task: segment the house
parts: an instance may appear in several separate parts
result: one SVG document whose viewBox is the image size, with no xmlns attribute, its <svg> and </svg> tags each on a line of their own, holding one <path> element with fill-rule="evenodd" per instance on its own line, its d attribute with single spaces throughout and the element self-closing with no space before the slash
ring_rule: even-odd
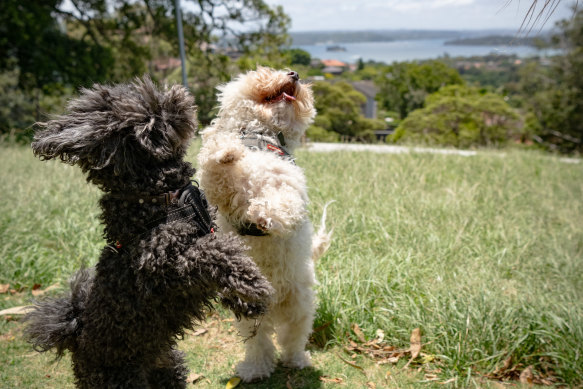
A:
<svg viewBox="0 0 583 389">
<path fill-rule="evenodd" d="M 351 84 L 357 91 L 361 93 L 366 97 L 366 101 L 361 107 L 363 115 L 367 118 L 377 119 L 377 105 L 376 96 L 378 92 L 378 89 L 375 84 L 371 81 L 356 81 Z"/>
<path fill-rule="evenodd" d="M 345 63 L 337 60 L 332 59 L 328 59 L 326 60 L 322 60 L 321 63 L 324 67 L 321 72 L 337 75 L 341 74 L 346 70 L 348 69 L 348 64 Z"/>
<path fill-rule="evenodd" d="M 161 58 L 153 60 L 152 63 L 153 66 L 156 71 L 170 71 L 176 68 L 181 66 L 181 61 L 179 58 L 175 58 L 169 57 L 171 58 Z"/>
</svg>

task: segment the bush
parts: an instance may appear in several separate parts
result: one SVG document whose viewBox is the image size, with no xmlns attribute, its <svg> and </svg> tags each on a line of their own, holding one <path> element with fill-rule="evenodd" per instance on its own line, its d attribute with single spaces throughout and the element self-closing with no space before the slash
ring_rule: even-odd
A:
<svg viewBox="0 0 583 389">
<path fill-rule="evenodd" d="M 446 145 L 465 148 L 479 146 L 501 146 L 510 139 L 521 135 L 519 115 L 504 101 L 502 97 L 493 93 L 480 93 L 477 89 L 463 86 L 449 86 L 441 89 L 426 99 L 426 107 L 412 112 L 399 126 L 390 140 L 395 141 L 409 141 L 434 145 Z"/>
<path fill-rule="evenodd" d="M 332 131 L 328 131 L 325 129 L 316 125 L 312 125 L 307 129 L 306 134 L 307 138 L 311 141 L 318 142 L 338 142 L 340 139 L 340 135 Z"/>
</svg>

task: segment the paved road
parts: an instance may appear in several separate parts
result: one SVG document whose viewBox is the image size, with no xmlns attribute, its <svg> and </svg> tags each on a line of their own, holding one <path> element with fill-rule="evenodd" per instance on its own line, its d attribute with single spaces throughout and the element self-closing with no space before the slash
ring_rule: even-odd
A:
<svg viewBox="0 0 583 389">
<path fill-rule="evenodd" d="M 409 153 L 424 153 L 457 155 L 469 157 L 478 155 L 479 151 L 467 150 L 446 149 L 400 146 L 393 145 L 338 143 L 309 143 L 305 148 L 306 150 L 314 152 L 352 151 L 365 151 L 379 153 L 390 153 L 394 154 Z M 581 163 L 581 158 L 559 158 L 559 161 L 566 163 Z M 496 154 L 502 157 L 505 154 L 501 152 Z"/>
<path fill-rule="evenodd" d="M 395 154 L 415 152 L 416 153 L 452 154 L 466 156 L 472 156 L 477 155 L 476 151 L 465 150 L 443 149 L 412 147 L 389 145 L 364 144 L 332 143 L 309 143 L 306 148 L 307 150 L 317 152 L 348 151 L 366 151 L 380 153 L 390 153 Z"/>
</svg>

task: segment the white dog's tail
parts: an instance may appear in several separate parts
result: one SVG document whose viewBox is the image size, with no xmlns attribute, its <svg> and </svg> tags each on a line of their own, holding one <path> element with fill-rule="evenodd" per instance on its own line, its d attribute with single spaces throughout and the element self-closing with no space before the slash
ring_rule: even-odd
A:
<svg viewBox="0 0 583 389">
<path fill-rule="evenodd" d="M 321 223 L 318 232 L 314 234 L 312 241 L 312 258 L 315 262 L 319 258 L 326 252 L 329 247 L 331 243 L 332 238 L 333 230 L 326 232 L 326 227 L 325 223 L 326 219 L 327 207 L 336 200 L 332 200 L 325 204 L 323 212 L 321 219 Z"/>
</svg>

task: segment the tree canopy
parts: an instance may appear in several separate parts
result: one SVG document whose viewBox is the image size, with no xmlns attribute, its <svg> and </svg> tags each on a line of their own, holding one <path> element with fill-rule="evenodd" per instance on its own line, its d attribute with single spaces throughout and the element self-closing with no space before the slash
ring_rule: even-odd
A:
<svg viewBox="0 0 583 389">
<path fill-rule="evenodd" d="M 439 61 L 429 61 L 421 64 L 413 63 L 398 63 L 385 67 L 376 81 L 380 88 L 379 97 L 381 106 L 388 111 L 394 111 L 399 113 L 401 118 L 404 118 L 412 111 L 423 107 L 426 96 L 437 91 L 443 86 L 450 85 L 463 84 L 464 81 L 456 70 Z"/>
<path fill-rule="evenodd" d="M 313 84 L 313 90 L 315 101 L 315 105 L 318 115 L 315 119 L 314 125 L 308 129 L 308 137 L 314 140 L 338 140 L 340 136 L 357 137 L 370 140 L 374 138 L 374 130 L 382 129 L 385 124 L 381 121 L 365 118 L 361 112 L 361 105 L 366 102 L 366 97 L 361 93 L 357 91 L 347 81 L 341 81 L 334 83 L 319 81 Z"/>
<path fill-rule="evenodd" d="M 437 92 L 427 97 L 426 106 L 413 112 L 403 121 L 394 134 L 394 140 L 408 141 L 433 145 L 447 145 L 464 148 L 480 146 L 500 146 L 508 141 L 518 134 L 519 124 L 519 115 L 505 102 L 501 96 L 488 92 L 482 93 L 476 88 L 457 85 L 443 87 Z"/>
<path fill-rule="evenodd" d="M 563 55 L 553 57 L 549 67 L 533 63 L 521 70 L 520 92 L 526 100 L 526 107 L 533 120 L 529 120 L 529 129 L 534 135 L 534 139 L 545 148 L 562 152 L 583 152 L 583 11 L 579 10 L 572 19 L 562 21 L 558 24 L 559 32 L 553 36 L 553 46 L 563 51 Z"/>
</svg>

